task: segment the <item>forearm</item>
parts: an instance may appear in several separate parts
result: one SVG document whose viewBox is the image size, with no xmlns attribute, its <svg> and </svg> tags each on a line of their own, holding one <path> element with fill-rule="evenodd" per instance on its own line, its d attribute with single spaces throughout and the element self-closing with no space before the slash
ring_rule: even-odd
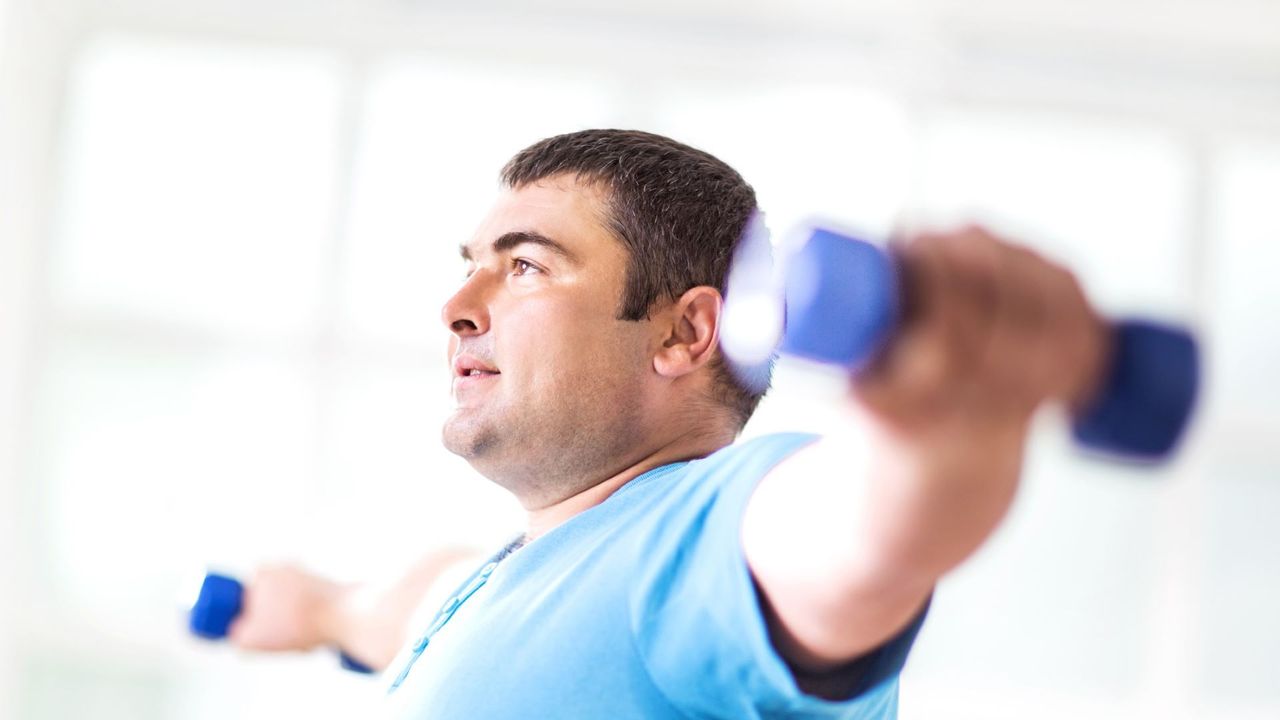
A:
<svg viewBox="0 0 1280 720">
<path fill-rule="evenodd" d="M 1020 475 L 1027 425 L 1023 418 L 971 427 L 943 438 L 897 438 L 890 432 L 876 433 L 876 449 L 869 469 L 864 518 L 854 542 L 864 550 L 860 553 L 868 571 L 896 577 L 903 574 L 931 584 L 971 555 L 999 524 L 1013 502 Z"/>
<path fill-rule="evenodd" d="M 778 649 L 796 664 L 816 669 L 838 664 L 880 645 L 909 623 L 926 601 L 940 577 L 970 555 L 996 527 L 1010 505 L 1016 487 L 1026 423 L 1003 423 L 946 438 L 899 437 L 873 424 L 862 432 L 863 447 L 850 447 L 847 442 L 824 441 L 795 455 L 764 478 L 749 504 L 743 527 L 743 549 L 766 601 L 766 610 Z"/>
<path fill-rule="evenodd" d="M 448 569 L 478 556 L 475 550 L 467 548 L 448 548 L 427 554 L 392 584 L 357 584 L 336 586 L 317 618 L 322 634 L 329 644 L 337 646 L 356 659 L 376 669 L 387 666 L 406 641 L 410 631 L 409 624 L 415 613 L 433 586 Z"/>
<path fill-rule="evenodd" d="M 336 647 L 367 666 L 378 669 L 388 665 L 408 636 L 410 620 L 442 573 L 462 562 L 473 559 L 479 554 L 469 549 L 451 548 L 429 553 L 393 582 L 386 584 L 339 584 L 294 565 L 263 566 L 257 570 L 246 587 L 244 608 L 230 629 L 230 640 L 243 649 L 263 651 L 306 651 L 321 647 Z"/>
<path fill-rule="evenodd" d="M 867 449 L 860 454 L 825 442 L 826 449 L 805 454 L 827 460 L 807 470 L 785 461 L 761 483 L 744 519 L 743 544 L 750 565 L 782 632 L 781 649 L 794 648 L 794 657 L 827 664 L 871 650 L 901 629 L 924 602 L 937 580 L 969 556 L 991 534 L 1009 508 L 1016 490 L 1028 425 L 1035 409 L 1048 400 L 1079 408 L 1096 388 L 1109 352 L 1108 333 L 1071 274 L 1027 250 L 1003 242 L 978 227 L 958 231 L 917 235 L 895 247 L 896 259 L 910 277 L 909 318 L 873 362 L 852 380 L 852 394 L 866 426 Z M 866 459 L 862 467 L 848 467 L 857 457 Z"/>
</svg>

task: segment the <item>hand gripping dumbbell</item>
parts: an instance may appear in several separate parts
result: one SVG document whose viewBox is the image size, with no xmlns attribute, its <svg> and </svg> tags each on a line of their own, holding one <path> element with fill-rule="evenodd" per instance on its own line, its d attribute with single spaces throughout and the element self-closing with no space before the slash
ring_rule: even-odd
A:
<svg viewBox="0 0 1280 720">
<path fill-rule="evenodd" d="M 221 640 L 227 636 L 230 625 L 242 610 L 244 589 L 242 583 L 234 577 L 213 572 L 206 574 L 196 601 L 190 610 L 189 627 L 191 632 L 200 637 L 212 640 Z M 339 652 L 340 663 L 343 668 L 358 673 L 373 674 L 373 670 L 345 653 Z"/>
<path fill-rule="evenodd" d="M 766 267 L 769 246 L 759 227 L 750 228 L 736 256 L 726 300 L 725 347 L 732 359 L 747 335 L 757 336 L 744 344 L 760 348 L 759 336 L 767 335 L 770 319 L 782 326 L 769 343 L 784 353 L 857 371 L 891 340 L 895 330 L 903 321 L 903 299 L 911 292 L 894 257 L 878 246 L 825 228 L 811 228 L 803 242 L 784 255 L 781 271 Z M 1199 354 L 1195 338 L 1183 328 L 1136 319 L 1112 322 L 1112 352 L 1097 393 L 1072 420 L 1074 438 L 1085 448 L 1124 458 L 1145 461 L 1161 460 L 1172 452 L 1188 423 L 1199 387 Z M 761 360 L 759 355 L 737 363 L 749 377 L 752 363 Z"/>
</svg>

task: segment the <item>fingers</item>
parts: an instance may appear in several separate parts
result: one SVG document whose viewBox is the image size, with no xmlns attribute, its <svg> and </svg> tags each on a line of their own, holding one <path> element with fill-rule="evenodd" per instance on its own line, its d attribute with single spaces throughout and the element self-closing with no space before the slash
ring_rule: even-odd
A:
<svg viewBox="0 0 1280 720">
<path fill-rule="evenodd" d="M 1046 355 L 1041 358 L 1042 373 L 1039 379 L 1045 388 L 1047 396 L 1066 403 L 1076 411 L 1091 401 L 1106 364 L 1110 333 L 1106 322 L 1090 307 L 1079 280 L 1068 271 L 1058 266 L 1047 265 L 1043 285 L 1050 302 L 1045 327 L 1053 336 L 1044 339 Z"/>
<path fill-rule="evenodd" d="M 930 422 L 932 418 L 968 413 L 976 421 L 983 417 L 1026 417 L 1046 398 L 1071 399 L 1083 384 L 1079 377 L 1095 364 L 1101 321 L 1091 312 L 1075 277 L 1030 250 L 1003 242 L 980 227 L 972 226 L 953 232 L 920 234 L 891 246 L 900 263 L 907 292 L 903 326 L 877 362 L 854 381 L 854 393 L 864 405 L 887 419 L 907 426 Z"/>
<path fill-rule="evenodd" d="M 862 377 L 863 381 L 857 385 L 862 394 L 863 401 L 873 406 L 896 406 L 899 412 L 912 415 L 929 412 L 929 405 L 936 396 L 935 389 L 946 382 L 952 371 L 947 347 L 936 328 L 947 328 L 951 306 L 945 301 L 946 270 L 935 252 L 930 252 L 927 244 L 914 238 L 909 241 L 894 243 L 891 248 L 898 262 L 904 285 L 911 288 L 911 292 L 904 294 L 903 316 L 908 319 L 876 362 Z"/>
<path fill-rule="evenodd" d="M 267 651 L 308 650 L 325 642 L 320 620 L 332 593 L 332 584 L 298 567 L 283 565 L 260 567 L 245 586 L 241 613 L 228 628 L 228 639 L 239 648 Z"/>
<path fill-rule="evenodd" d="M 1049 313 L 1052 302 L 1046 295 L 1045 273 L 1046 263 L 1028 249 L 992 241 L 999 257 L 998 274 L 989 280 L 996 286 L 998 299 L 977 380 L 985 380 L 990 384 L 989 402 L 1011 413 L 1029 413 L 1042 398 L 1046 356 L 1049 351 L 1046 335 L 1050 332 Z"/>
</svg>

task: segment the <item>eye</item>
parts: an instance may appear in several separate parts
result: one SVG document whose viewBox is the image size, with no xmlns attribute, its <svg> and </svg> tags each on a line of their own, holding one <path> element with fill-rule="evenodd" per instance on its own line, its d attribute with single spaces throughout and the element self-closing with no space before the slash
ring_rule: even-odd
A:
<svg viewBox="0 0 1280 720">
<path fill-rule="evenodd" d="M 524 258 L 514 258 L 512 261 L 512 268 L 515 275 L 524 275 L 543 272 L 540 268 Z"/>
</svg>

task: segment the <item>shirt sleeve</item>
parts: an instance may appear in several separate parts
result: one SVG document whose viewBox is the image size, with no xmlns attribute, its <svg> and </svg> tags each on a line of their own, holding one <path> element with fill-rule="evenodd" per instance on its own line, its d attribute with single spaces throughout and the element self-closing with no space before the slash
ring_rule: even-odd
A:
<svg viewBox="0 0 1280 720">
<path fill-rule="evenodd" d="M 798 687 L 807 694 L 831 700 L 848 700 L 859 696 L 900 673 L 915 639 L 923 623 L 932 599 L 931 595 L 916 614 L 899 632 L 876 648 L 839 666 L 821 671 L 812 671 L 788 662 L 788 667 Z M 757 597 L 762 608 L 766 601 L 757 589 Z"/>
<path fill-rule="evenodd" d="M 733 447 L 700 461 L 667 501 L 665 515 L 646 541 L 646 558 L 633 583 L 630 613 L 636 646 L 653 682 L 672 703 L 694 718 L 842 718 L 856 720 L 896 717 L 898 676 L 927 612 L 927 605 L 904 629 L 875 650 L 819 679 L 840 686 L 842 692 L 811 694 L 800 687 L 814 688 L 811 677 L 797 676 L 773 647 L 753 579 L 741 549 L 740 533 L 742 514 L 757 483 L 772 466 L 815 438 L 808 435 L 774 435 Z"/>
</svg>

